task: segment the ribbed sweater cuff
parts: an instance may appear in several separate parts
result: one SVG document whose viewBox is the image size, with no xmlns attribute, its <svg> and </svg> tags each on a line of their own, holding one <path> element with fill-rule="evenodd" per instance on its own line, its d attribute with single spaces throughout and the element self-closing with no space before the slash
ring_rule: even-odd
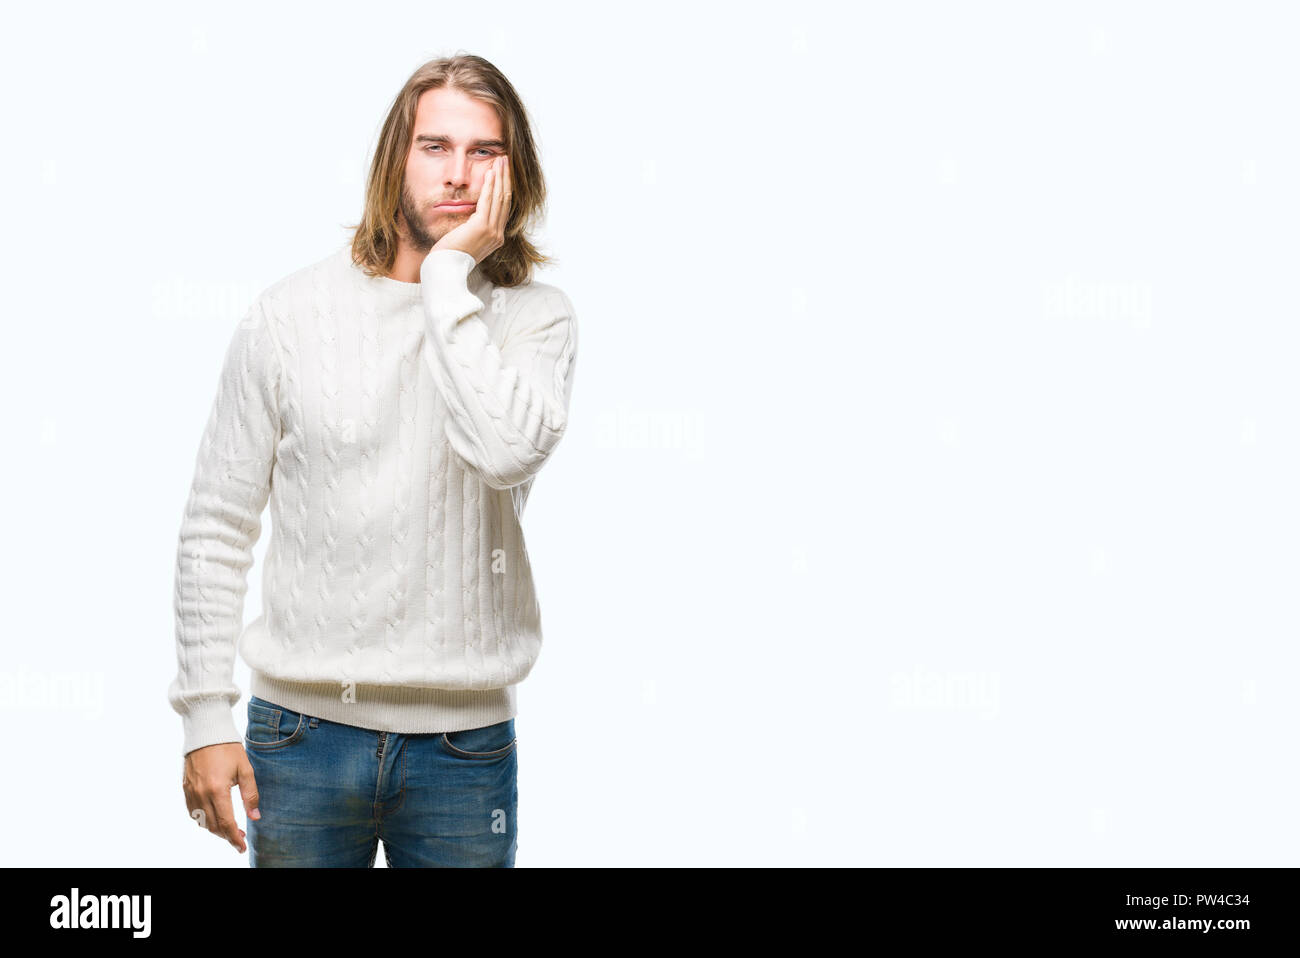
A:
<svg viewBox="0 0 1300 958">
<path fill-rule="evenodd" d="M 224 698 L 194 702 L 182 716 L 184 738 L 183 754 L 214 744 L 243 741 L 235 726 L 231 704 Z"/>
<path fill-rule="evenodd" d="M 460 320 L 484 308 L 484 303 L 468 289 L 468 279 L 476 264 L 474 257 L 464 251 L 452 249 L 430 250 L 422 263 L 420 275 L 427 309 L 434 322 L 436 334 L 443 339 L 448 339 L 452 327 Z"/>
</svg>

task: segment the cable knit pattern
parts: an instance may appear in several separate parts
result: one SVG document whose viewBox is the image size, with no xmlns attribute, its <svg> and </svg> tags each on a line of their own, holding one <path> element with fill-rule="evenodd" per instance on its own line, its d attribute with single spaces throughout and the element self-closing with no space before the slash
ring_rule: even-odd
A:
<svg viewBox="0 0 1300 958">
<path fill-rule="evenodd" d="M 520 520 L 532 483 L 566 431 L 578 334 L 572 303 L 559 288 L 535 281 L 510 289 L 492 287 L 466 252 L 432 251 L 422 263 L 419 284 L 365 276 L 344 247 L 264 290 L 240 322 L 227 350 L 181 524 L 174 592 L 178 670 L 167 697 L 183 721 L 183 751 L 240 739 L 231 712 L 243 694 L 232 682 L 236 648 L 252 669 L 252 693 L 295 710 L 347 724 L 404 733 L 449 731 L 491 724 L 516 715 L 515 687 L 533 669 L 542 645 L 541 620 Z M 242 626 L 248 572 L 268 501 L 273 529 L 265 559 L 262 615 Z"/>
</svg>

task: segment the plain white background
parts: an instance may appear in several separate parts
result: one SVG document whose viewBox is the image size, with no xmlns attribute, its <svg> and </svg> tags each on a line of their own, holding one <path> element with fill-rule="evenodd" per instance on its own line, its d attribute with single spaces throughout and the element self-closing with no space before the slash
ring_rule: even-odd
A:
<svg viewBox="0 0 1300 958">
<path fill-rule="evenodd" d="M 369 155 L 392 97 L 420 62 L 460 50 L 482 54 L 509 75 L 532 113 L 551 192 L 543 244 L 561 263 L 539 277 L 569 292 L 582 330 L 568 435 L 535 483 L 524 520 L 546 634 L 540 661 L 520 688 L 518 865 L 1294 865 L 1299 430 L 1297 377 L 1297 16 L 1283 4 L 658 4 L 642 8 L 494 3 L 20 6 L 0 40 L 7 142 L 3 157 L 6 457 L 5 640 L 0 699 L 6 766 L 4 864 L 247 866 L 248 859 L 189 820 L 181 790 L 181 722 L 165 701 L 175 664 L 172 588 L 179 522 L 226 343 L 256 293 L 344 242 L 359 213 Z M 250 577 L 245 620 L 257 616 L 269 510 Z"/>
</svg>

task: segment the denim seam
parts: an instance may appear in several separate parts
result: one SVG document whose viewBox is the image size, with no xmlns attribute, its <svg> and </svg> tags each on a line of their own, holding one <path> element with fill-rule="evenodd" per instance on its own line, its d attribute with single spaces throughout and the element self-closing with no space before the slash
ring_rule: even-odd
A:
<svg viewBox="0 0 1300 958">
<path fill-rule="evenodd" d="M 441 734 L 441 742 L 456 755 L 476 759 L 491 759 L 505 755 L 514 749 L 517 743 L 517 736 L 508 744 L 499 749 L 488 752 L 473 752 L 460 749 L 451 743 L 445 732 Z"/>
<path fill-rule="evenodd" d="M 278 735 L 279 724 L 281 716 L 281 710 L 268 705 L 261 705 L 250 700 L 248 707 L 248 711 L 250 715 L 260 712 L 262 715 L 262 721 L 271 728 L 275 729 Z M 246 728 L 245 738 L 249 738 Z"/>
<path fill-rule="evenodd" d="M 253 742 L 245 732 L 245 746 L 262 751 L 279 749 L 295 743 L 304 737 L 307 718 L 305 713 L 299 713 L 298 723 L 293 732 L 286 738 L 270 743 Z M 279 719 L 276 719 L 277 727 Z"/>
</svg>

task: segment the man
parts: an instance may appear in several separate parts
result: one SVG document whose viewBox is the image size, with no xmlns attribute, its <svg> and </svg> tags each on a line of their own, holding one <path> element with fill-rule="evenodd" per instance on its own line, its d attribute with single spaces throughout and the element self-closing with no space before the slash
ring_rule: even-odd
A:
<svg viewBox="0 0 1300 958">
<path fill-rule="evenodd" d="M 386 118 L 368 178 L 364 213 L 349 245 L 275 283 L 257 298 L 231 340 L 198 458 L 178 545 L 175 602 L 179 670 L 167 694 L 184 727 L 184 792 L 192 818 L 242 851 L 247 847 L 233 814 L 230 788 L 237 785 L 246 811 L 251 866 L 370 867 L 381 840 L 389 866 L 513 866 L 517 842 L 516 684 L 528 675 L 542 646 L 540 614 L 519 519 L 533 481 L 566 430 L 578 341 L 573 306 L 564 291 L 531 278 L 534 265 L 550 261 L 529 242 L 526 229 L 544 206 L 545 186 L 525 110 L 507 78 L 480 57 L 463 55 L 427 62 L 408 79 Z M 274 530 L 266 552 L 262 615 L 242 629 L 246 577 L 268 498 Z M 245 736 L 235 730 L 233 664 L 235 645 L 253 670 Z"/>
</svg>

